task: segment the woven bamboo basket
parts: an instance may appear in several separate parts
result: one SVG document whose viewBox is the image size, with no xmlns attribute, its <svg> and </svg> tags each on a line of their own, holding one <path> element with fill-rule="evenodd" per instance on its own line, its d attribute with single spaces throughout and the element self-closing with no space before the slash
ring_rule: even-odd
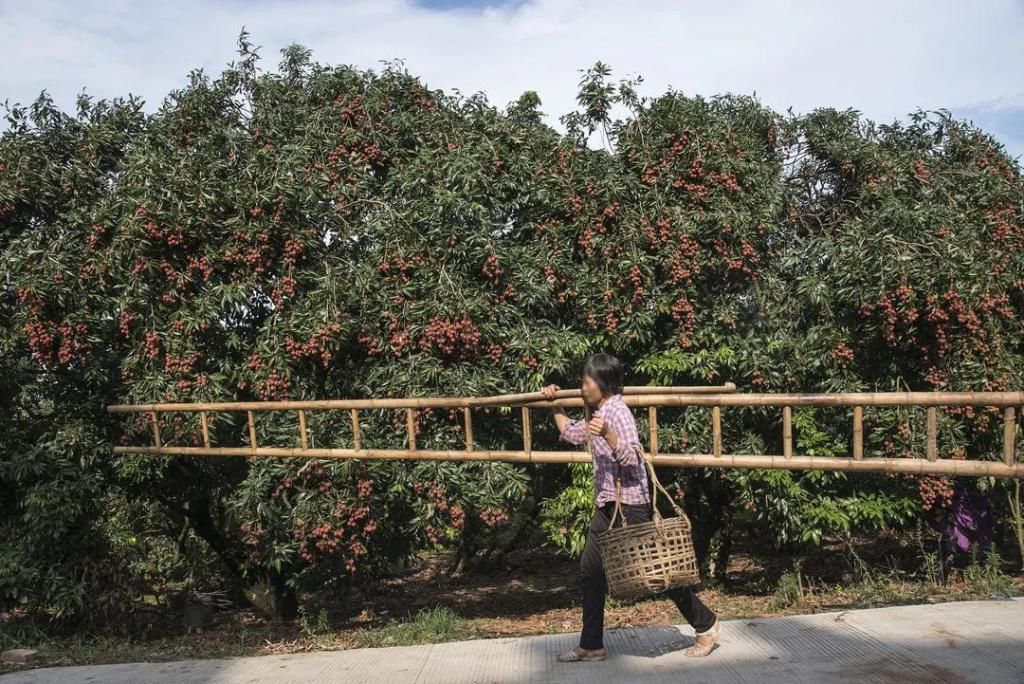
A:
<svg viewBox="0 0 1024 684">
<path fill-rule="evenodd" d="M 684 511 L 674 501 L 658 480 L 652 464 L 638 447 L 638 455 L 647 468 L 653 488 L 651 521 L 638 524 L 628 524 L 621 511 L 621 484 L 616 482 L 616 505 L 609 528 L 596 536 L 602 558 L 610 596 L 617 600 L 632 600 L 673 588 L 698 584 L 700 580 L 698 564 L 693 544 L 691 523 Z M 664 518 L 657 509 L 657 495 L 660 490 L 676 512 L 676 517 Z M 616 526 L 616 519 L 621 519 L 621 526 Z M 588 434 L 588 452 L 590 447 Z"/>
</svg>

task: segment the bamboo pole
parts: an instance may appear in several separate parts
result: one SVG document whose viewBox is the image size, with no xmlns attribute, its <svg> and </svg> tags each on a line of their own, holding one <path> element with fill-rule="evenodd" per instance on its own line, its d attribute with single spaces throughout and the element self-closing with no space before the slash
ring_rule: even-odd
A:
<svg viewBox="0 0 1024 684">
<path fill-rule="evenodd" d="M 155 446 L 159 448 L 163 446 L 160 434 L 157 413 L 151 410 L 150 415 L 151 420 Z"/>
<path fill-rule="evenodd" d="M 715 386 L 669 386 L 665 387 L 649 386 L 624 386 L 621 393 L 624 396 L 638 396 L 672 394 L 699 394 L 730 393 L 736 391 L 736 385 L 730 382 Z M 475 398 L 459 398 L 468 400 L 474 406 L 517 405 L 524 403 L 541 402 L 548 402 L 547 397 L 541 392 L 531 392 Z M 577 399 L 581 397 L 580 389 L 561 389 L 554 393 L 554 399 Z"/>
<path fill-rule="evenodd" d="M 658 454 L 658 432 L 657 407 L 653 406 L 648 407 L 649 431 L 650 452 L 653 458 Z"/>
<path fill-rule="evenodd" d="M 929 461 L 935 461 L 937 458 L 937 409 L 933 406 L 927 409 L 927 435 L 926 456 Z"/>
<path fill-rule="evenodd" d="M 772 393 L 758 394 L 693 394 L 628 396 L 623 399 L 629 406 L 740 406 L 744 407 L 789 405 L 793 407 L 821 406 L 1015 406 L 1024 403 L 1024 392 L 974 392 L 970 393 L 916 392 L 892 392 L 888 393 L 829 393 L 807 394 Z M 582 399 L 569 400 L 559 400 L 550 404 L 573 407 L 582 405 Z"/>
<path fill-rule="evenodd" d="M 783 406 L 783 450 L 785 458 L 792 458 L 793 454 L 792 414 L 792 408 L 788 406 Z"/>
<path fill-rule="evenodd" d="M 539 403 L 545 406 L 555 406 L 559 400 L 572 399 L 582 403 L 580 391 L 575 388 L 556 391 L 554 402 L 547 400 L 542 392 L 521 393 L 486 397 L 430 397 L 312 400 L 298 400 L 227 402 L 168 403 L 139 405 L 109 405 L 107 411 L 113 413 L 129 413 L 141 411 L 184 411 L 207 410 L 235 411 L 248 410 L 259 411 L 276 410 L 319 409 L 428 408 L 451 408 L 519 405 L 525 403 Z M 654 395 L 720 394 L 735 392 L 736 386 L 732 382 L 716 386 L 628 386 L 623 388 L 623 397 L 640 397 Z"/>
<path fill-rule="evenodd" d="M 1024 405 L 1024 392 L 917 392 L 806 394 L 743 394 L 698 392 L 698 388 L 687 388 L 687 392 L 671 393 L 684 388 L 646 388 L 660 393 L 630 394 L 623 397 L 626 404 L 635 407 L 662 406 L 793 406 L 991 406 L 1000 407 Z M 163 411 L 193 412 L 198 411 L 255 411 L 313 409 L 429 408 L 454 408 L 472 406 L 503 405 L 489 398 L 485 404 L 474 398 L 404 398 L 400 399 L 363 399 L 209 403 L 171 403 L 107 406 L 109 413 L 127 413 Z M 552 407 L 579 408 L 585 405 L 576 390 L 560 390 L 577 395 L 571 398 L 558 398 L 554 400 L 527 400 L 505 403 L 524 404 L 533 407 Z"/>
<path fill-rule="evenodd" d="M 210 444 L 207 415 L 208 414 L 204 411 L 200 413 L 200 419 L 203 439 L 203 443 L 204 447 L 209 448 Z"/>
<path fill-rule="evenodd" d="M 300 442 L 303 449 L 308 448 L 307 435 L 307 428 L 306 424 L 305 413 L 303 410 L 299 410 L 298 413 L 300 436 Z"/>
<path fill-rule="evenodd" d="M 523 448 L 524 453 L 530 454 L 532 450 L 531 429 L 529 408 L 524 406 L 521 410 L 522 412 Z"/>
<path fill-rule="evenodd" d="M 247 414 L 248 428 L 250 444 L 250 451 L 255 453 L 258 447 L 257 443 L 254 419 L 253 411 L 248 411 Z"/>
<path fill-rule="evenodd" d="M 918 474 L 945 474 L 963 476 L 989 476 L 1024 478 L 1024 463 L 1007 464 L 999 461 L 979 461 L 944 458 L 934 461 L 918 458 L 867 458 L 856 460 L 848 457 L 795 455 L 788 459 L 781 455 L 705 454 L 660 454 L 653 462 L 656 466 L 677 467 L 708 467 L 869 472 L 892 472 Z M 198 456 L 255 456 L 281 458 L 306 457 L 322 458 L 398 460 L 497 461 L 516 463 L 588 463 L 591 459 L 585 451 L 535 451 L 528 455 L 521 451 L 479 450 L 469 453 L 462 451 L 419 450 L 412 452 L 406 449 L 374 449 L 362 450 L 325 448 L 309 449 L 260 447 L 255 450 L 245 447 L 190 447 L 114 446 L 114 454 L 152 454 Z"/>
<path fill-rule="evenodd" d="M 413 410 L 412 408 L 406 408 L 406 418 L 409 446 L 410 451 L 416 451 L 415 428 L 415 422 Z"/>
<path fill-rule="evenodd" d="M 1016 429 L 1015 422 L 1015 407 L 1007 407 L 1004 409 L 1003 460 L 1007 466 L 1012 466 L 1015 461 L 1015 433 Z"/>
<path fill-rule="evenodd" d="M 465 429 L 465 436 L 466 452 L 473 452 L 473 432 L 471 416 L 471 409 L 466 406 L 463 410 Z"/>
<path fill-rule="evenodd" d="M 853 459 L 858 460 L 863 459 L 863 407 L 859 406 L 855 406 L 853 416 Z"/>
<path fill-rule="evenodd" d="M 712 407 L 713 446 L 714 456 L 718 458 L 722 456 L 721 414 L 721 408 L 716 405 Z"/>
<path fill-rule="evenodd" d="M 353 429 L 353 446 L 356 451 L 361 450 L 361 438 L 358 413 L 357 409 L 353 408 L 350 412 Z"/>
</svg>

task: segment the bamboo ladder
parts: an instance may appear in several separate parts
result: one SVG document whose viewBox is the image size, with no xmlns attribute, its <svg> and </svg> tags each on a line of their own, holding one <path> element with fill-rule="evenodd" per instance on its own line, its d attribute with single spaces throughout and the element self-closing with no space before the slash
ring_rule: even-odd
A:
<svg viewBox="0 0 1024 684">
<path fill-rule="evenodd" d="M 711 387 L 625 387 L 622 398 L 630 407 L 647 409 L 649 428 L 649 459 L 657 466 L 696 467 L 842 470 L 847 471 L 1013 477 L 1024 478 L 1024 464 L 1017 459 L 1017 408 L 1024 405 L 1024 392 L 912 392 L 808 394 L 737 394 L 732 384 Z M 563 463 L 590 462 L 589 453 L 576 451 L 537 451 L 532 444 L 530 409 L 557 407 L 580 408 L 585 406 L 578 390 L 560 390 L 551 401 L 538 392 L 487 397 L 419 398 L 117 405 L 106 407 L 113 414 L 148 414 L 152 426 L 153 446 L 114 446 L 112 452 L 188 456 L 302 457 L 410 460 L 501 461 L 516 463 Z M 940 458 L 938 440 L 938 407 L 986 406 L 1001 409 L 1003 423 L 1001 460 Z M 920 407 L 926 410 L 926 437 L 923 457 L 891 458 L 864 454 L 864 407 Z M 811 456 L 794 454 L 793 409 L 811 406 L 852 408 L 852 453 L 832 456 Z M 729 454 L 723 446 L 722 409 L 743 407 L 781 407 L 782 454 Z M 661 407 L 705 407 L 711 409 L 711 454 L 660 453 L 657 409 Z M 522 450 L 479 449 L 474 444 L 471 412 L 475 407 L 520 407 L 522 419 Z M 462 409 L 466 447 L 461 450 L 420 449 L 416 443 L 415 410 L 426 408 Z M 358 411 L 370 409 L 404 409 L 408 442 L 406 449 L 367 449 L 361 434 Z M 311 448 L 305 412 L 319 410 L 349 410 L 353 431 L 352 448 Z M 297 411 L 300 447 L 260 446 L 257 442 L 255 414 L 268 411 Z M 161 439 L 158 414 L 164 412 L 199 413 L 203 446 L 190 447 L 166 444 Z M 249 444 L 245 446 L 213 446 L 210 441 L 208 412 L 246 412 Z"/>
</svg>

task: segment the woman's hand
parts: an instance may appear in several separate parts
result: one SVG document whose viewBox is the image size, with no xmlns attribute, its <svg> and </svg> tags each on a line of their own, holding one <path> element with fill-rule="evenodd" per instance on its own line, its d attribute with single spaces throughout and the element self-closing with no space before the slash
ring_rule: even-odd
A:
<svg viewBox="0 0 1024 684">
<path fill-rule="evenodd" d="M 547 400 L 551 400 L 555 398 L 555 393 L 560 390 L 559 386 L 554 384 L 550 384 L 542 388 L 541 392 Z"/>
<path fill-rule="evenodd" d="M 561 434 L 569 423 L 569 418 L 565 411 L 561 406 L 554 405 L 549 408 L 553 415 L 558 429 Z M 558 385 L 550 384 L 541 389 L 542 395 L 549 400 L 555 400 L 556 394 L 560 389 Z"/>
<path fill-rule="evenodd" d="M 595 416 L 588 422 L 588 429 L 590 434 L 606 438 L 611 434 L 615 433 L 607 423 L 606 423 L 604 418 L 599 416 Z"/>
</svg>

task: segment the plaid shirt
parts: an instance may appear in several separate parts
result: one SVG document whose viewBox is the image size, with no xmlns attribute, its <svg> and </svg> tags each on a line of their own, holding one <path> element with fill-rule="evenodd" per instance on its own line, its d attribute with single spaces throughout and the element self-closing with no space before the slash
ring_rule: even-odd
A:
<svg viewBox="0 0 1024 684">
<path fill-rule="evenodd" d="M 615 449 L 601 436 L 591 436 L 591 452 L 594 468 L 594 486 L 596 505 L 600 508 L 603 504 L 615 501 L 615 478 L 618 464 L 621 481 L 621 504 L 641 505 L 650 502 L 648 476 L 641 456 L 642 448 L 632 412 L 618 393 L 607 398 L 592 416 L 603 417 L 606 423 L 617 435 L 617 445 Z M 560 439 L 571 444 L 580 445 L 586 443 L 588 429 L 585 421 L 570 419 L 560 434 Z"/>
</svg>

